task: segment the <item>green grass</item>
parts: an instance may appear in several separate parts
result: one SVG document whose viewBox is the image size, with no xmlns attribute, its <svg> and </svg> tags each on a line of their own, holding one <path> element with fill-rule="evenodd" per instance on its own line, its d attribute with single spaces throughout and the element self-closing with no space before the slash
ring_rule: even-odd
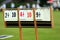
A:
<svg viewBox="0 0 60 40">
<path fill-rule="evenodd" d="M 50 28 L 38 28 L 38 36 L 39 40 L 60 40 L 60 17 L 59 19 L 60 15 L 60 12 L 59 11 L 55 11 L 53 12 L 54 20 L 54 29 Z M 6 39 L 3 40 L 19 40 L 20 39 L 19 36 L 20 36 L 19 33 L 19 28 L 5 28 L 3 18 L 2 12 L 0 12 L 0 35 L 13 35 L 14 37 Z M 24 28 L 22 29 L 23 33 L 23 40 L 35 40 L 35 33 L 34 28 Z"/>
</svg>

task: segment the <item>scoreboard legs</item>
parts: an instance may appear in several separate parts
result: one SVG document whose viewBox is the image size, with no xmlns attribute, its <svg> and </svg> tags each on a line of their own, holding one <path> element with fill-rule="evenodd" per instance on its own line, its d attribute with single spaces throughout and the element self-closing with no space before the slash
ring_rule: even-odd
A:
<svg viewBox="0 0 60 40">
<path fill-rule="evenodd" d="M 34 13 L 33 13 L 33 16 L 34 16 L 34 28 L 35 28 L 35 35 L 36 35 L 36 40 L 38 40 L 38 28 L 37 28 L 36 17 L 35 17 L 35 9 L 33 9 L 33 11 Z M 18 20 L 19 20 L 18 24 L 19 22 L 20 40 L 23 40 L 23 35 L 22 35 L 22 26 L 18 16 Z M 18 9 L 19 10 L 19 9 Z M 19 11 L 18 11 L 19 12 Z M 19 14 L 18 14 L 19 15 Z"/>
</svg>

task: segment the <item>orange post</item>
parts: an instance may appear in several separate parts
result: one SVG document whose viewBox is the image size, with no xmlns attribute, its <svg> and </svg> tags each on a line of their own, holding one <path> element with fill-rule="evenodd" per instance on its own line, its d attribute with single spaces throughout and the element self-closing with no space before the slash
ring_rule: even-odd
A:
<svg viewBox="0 0 60 40">
<path fill-rule="evenodd" d="M 35 30 L 36 40 L 38 40 L 38 30 L 36 20 L 35 13 L 35 9 L 33 7 L 33 14 L 34 18 L 33 16 L 34 20 L 34 24 Z"/>
<path fill-rule="evenodd" d="M 2 9 L 3 15 L 4 25 L 6 29 L 7 25 L 7 24 L 5 20 L 4 19 L 4 13 L 5 9 Z"/>
<path fill-rule="evenodd" d="M 21 22 L 19 16 L 19 7 L 18 10 L 18 20 L 19 28 L 20 36 L 20 40 L 23 40 L 22 35 L 22 29 Z"/>
<path fill-rule="evenodd" d="M 51 27 L 54 28 L 54 24 L 53 17 L 53 10 L 51 5 L 50 7 L 50 15 Z"/>
</svg>

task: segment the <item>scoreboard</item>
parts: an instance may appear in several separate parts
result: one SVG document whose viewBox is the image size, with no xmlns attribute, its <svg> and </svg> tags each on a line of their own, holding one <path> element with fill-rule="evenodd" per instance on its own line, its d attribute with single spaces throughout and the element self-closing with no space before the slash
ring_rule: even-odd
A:
<svg viewBox="0 0 60 40">
<path fill-rule="evenodd" d="M 17 10 L 5 10 L 4 13 L 4 21 L 18 21 L 18 16 L 19 16 L 20 21 L 34 21 L 33 18 L 33 10 L 19 10 L 19 15 L 18 15 Z M 50 10 L 48 9 L 36 9 L 35 12 L 36 20 L 39 21 L 50 21 Z"/>
<path fill-rule="evenodd" d="M 22 26 L 26 26 L 24 27 L 29 26 L 31 26 L 29 27 L 34 26 L 34 22 L 33 24 L 34 21 L 34 15 L 33 17 L 34 14 L 32 9 L 29 9 L 25 10 L 27 9 L 21 10 L 6 10 L 8 9 L 4 10 L 4 21 L 6 22 L 7 26 L 13 26 L 11 25 L 16 26 L 18 26 L 18 20 L 21 21 Z M 41 8 L 43 9 L 39 8 L 41 9 L 35 9 L 35 15 L 38 27 L 39 26 L 47 26 L 45 25 L 51 26 L 51 21 L 50 12 L 50 8 Z M 19 20 L 18 18 L 19 16 Z"/>
</svg>

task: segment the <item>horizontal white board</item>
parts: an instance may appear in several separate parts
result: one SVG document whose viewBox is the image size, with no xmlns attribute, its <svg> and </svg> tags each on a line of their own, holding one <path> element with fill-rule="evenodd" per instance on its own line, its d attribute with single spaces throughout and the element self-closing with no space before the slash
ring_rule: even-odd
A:
<svg viewBox="0 0 60 40">
<path fill-rule="evenodd" d="M 18 13 L 17 10 L 5 10 L 4 13 L 4 20 L 7 21 L 18 21 L 18 16 L 19 16 L 19 20 L 22 21 L 34 21 L 34 19 L 33 15 L 33 13 L 34 15 L 33 10 L 19 10 L 19 11 Z M 50 21 L 50 9 L 48 8 L 45 8 L 41 9 L 36 9 L 35 12 L 35 16 L 37 21 Z M 17 14 L 19 13 L 19 15 Z"/>
</svg>

